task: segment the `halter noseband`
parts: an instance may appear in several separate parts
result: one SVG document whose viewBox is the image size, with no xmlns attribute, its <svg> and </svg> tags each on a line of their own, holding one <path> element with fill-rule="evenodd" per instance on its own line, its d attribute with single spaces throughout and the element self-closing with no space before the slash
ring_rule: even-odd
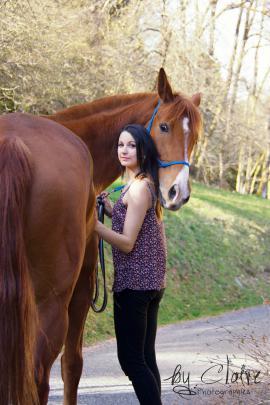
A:
<svg viewBox="0 0 270 405">
<path fill-rule="evenodd" d="M 190 167 L 190 166 L 189 162 L 183 160 L 168 162 L 162 162 L 162 161 L 158 159 L 159 167 L 162 168 L 168 167 L 173 165 L 180 164 Z M 151 130 L 154 119 L 157 113 L 159 107 L 161 103 L 160 99 L 156 107 L 155 108 L 150 121 L 146 129 L 149 135 L 150 137 L 151 135 Z"/>
</svg>

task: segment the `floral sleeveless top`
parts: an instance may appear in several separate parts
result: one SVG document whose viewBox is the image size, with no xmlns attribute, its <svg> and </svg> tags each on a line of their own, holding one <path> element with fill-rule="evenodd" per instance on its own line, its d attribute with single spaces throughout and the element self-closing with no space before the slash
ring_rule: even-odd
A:
<svg viewBox="0 0 270 405">
<path fill-rule="evenodd" d="M 152 206 L 147 210 L 145 218 L 132 251 L 127 254 L 112 246 L 114 270 L 114 276 L 113 291 L 118 292 L 127 288 L 135 290 L 159 290 L 165 287 L 166 283 L 166 260 L 167 252 L 164 226 L 163 222 L 158 219 L 155 212 L 155 207 L 156 197 L 149 183 L 147 183 L 152 196 Z M 129 185 L 122 193 L 120 197 L 113 207 L 112 216 L 112 229 L 118 233 L 122 233 L 127 209 L 127 207 L 122 200 L 129 187 Z"/>
</svg>

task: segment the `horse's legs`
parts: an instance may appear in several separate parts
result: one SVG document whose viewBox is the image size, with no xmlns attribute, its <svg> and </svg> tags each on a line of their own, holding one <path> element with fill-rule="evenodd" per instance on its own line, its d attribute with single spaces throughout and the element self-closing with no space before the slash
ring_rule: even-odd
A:
<svg viewBox="0 0 270 405">
<path fill-rule="evenodd" d="M 37 379 L 38 393 L 40 401 L 40 405 L 46 405 L 48 401 L 49 389 L 49 377 L 51 368 L 53 363 L 57 357 L 63 345 L 66 335 L 68 327 L 68 322 L 67 301 L 55 295 L 42 304 L 39 305 L 40 323 L 40 330 L 38 335 L 37 344 L 36 381 Z"/>
<path fill-rule="evenodd" d="M 85 257 L 81 272 L 74 291 L 69 307 L 69 324 L 68 331 L 65 343 L 65 349 L 61 360 L 62 376 L 64 383 L 64 405 L 77 405 L 77 391 L 82 371 L 83 362 L 82 355 L 83 332 L 85 322 L 93 294 L 94 278 L 94 273 L 97 257 L 97 238 L 93 236 L 93 239 L 87 244 Z"/>
</svg>

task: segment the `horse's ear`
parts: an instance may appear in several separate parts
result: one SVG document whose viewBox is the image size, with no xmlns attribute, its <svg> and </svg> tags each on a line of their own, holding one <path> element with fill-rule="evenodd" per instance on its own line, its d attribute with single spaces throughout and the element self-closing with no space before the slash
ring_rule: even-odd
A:
<svg viewBox="0 0 270 405">
<path fill-rule="evenodd" d="M 159 72 L 158 79 L 158 93 L 160 97 L 165 103 L 168 102 L 173 101 L 174 98 L 171 87 L 169 83 L 164 69 L 162 67 Z"/>
<path fill-rule="evenodd" d="M 191 98 L 192 102 L 198 107 L 199 107 L 201 100 L 201 93 L 198 93 L 194 94 Z"/>
</svg>

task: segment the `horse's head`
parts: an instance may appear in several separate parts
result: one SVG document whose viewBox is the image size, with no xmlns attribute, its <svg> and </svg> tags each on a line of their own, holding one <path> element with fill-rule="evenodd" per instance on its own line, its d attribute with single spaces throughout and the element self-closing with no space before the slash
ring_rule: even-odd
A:
<svg viewBox="0 0 270 405">
<path fill-rule="evenodd" d="M 158 91 L 161 103 L 152 125 L 151 134 L 155 142 L 159 152 L 161 161 L 165 163 L 170 162 L 183 161 L 187 164 L 181 164 L 177 163 L 170 166 L 161 167 L 159 171 L 160 187 L 160 199 L 163 207 L 170 210 L 177 210 L 189 200 L 191 190 L 189 182 L 189 168 L 188 164 L 193 147 L 197 141 L 201 126 L 201 117 L 198 108 L 200 101 L 200 94 L 195 94 L 190 99 L 178 93 L 173 93 L 165 73 L 164 69 L 160 69 L 158 80 Z"/>
</svg>

